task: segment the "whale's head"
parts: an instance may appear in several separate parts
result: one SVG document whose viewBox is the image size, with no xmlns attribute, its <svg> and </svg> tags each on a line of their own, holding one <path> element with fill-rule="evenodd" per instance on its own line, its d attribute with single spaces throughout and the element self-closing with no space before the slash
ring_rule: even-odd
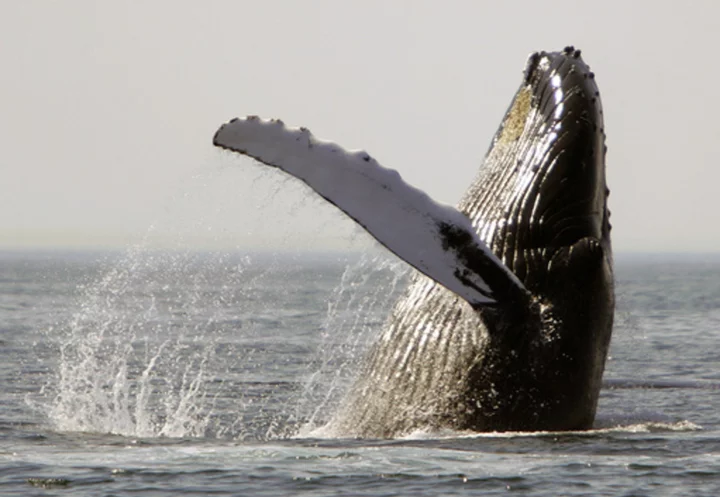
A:
<svg viewBox="0 0 720 497">
<path fill-rule="evenodd" d="M 579 50 L 568 47 L 562 52 L 537 52 L 529 57 L 522 82 L 492 142 L 478 177 L 461 202 L 460 209 L 470 217 L 480 237 L 531 291 L 541 291 L 542 277 L 554 257 L 563 257 L 563 251 L 583 240 L 593 240 L 600 244 L 607 258 L 611 257 L 609 213 L 606 202 L 609 191 L 605 179 L 605 138 L 602 106 L 594 75 L 582 59 Z"/>
</svg>

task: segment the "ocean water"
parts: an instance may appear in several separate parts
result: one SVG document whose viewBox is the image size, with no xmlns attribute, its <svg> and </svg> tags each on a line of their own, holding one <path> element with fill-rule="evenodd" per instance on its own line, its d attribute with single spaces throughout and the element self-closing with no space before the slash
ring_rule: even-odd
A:
<svg viewBox="0 0 720 497">
<path fill-rule="evenodd" d="M 586 432 L 477 434 L 461 432 L 417 433 L 399 440 L 355 440 L 331 438 L 321 430 L 352 377 L 368 343 L 379 330 L 409 271 L 403 263 L 377 256 L 156 252 L 134 248 L 122 253 L 56 252 L 0 252 L 0 495 L 82 496 L 275 495 L 493 495 L 514 492 L 531 495 L 708 495 L 720 495 L 720 364 L 717 344 L 720 333 L 720 257 L 618 257 L 616 263 L 618 306 L 613 340 L 595 428 Z"/>
</svg>

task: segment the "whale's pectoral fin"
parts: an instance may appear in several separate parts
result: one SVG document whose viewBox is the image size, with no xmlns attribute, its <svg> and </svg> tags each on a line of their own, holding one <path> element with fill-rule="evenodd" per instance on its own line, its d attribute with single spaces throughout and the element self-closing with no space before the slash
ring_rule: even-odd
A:
<svg viewBox="0 0 720 497">
<path fill-rule="evenodd" d="M 474 306 L 491 305 L 524 297 L 527 293 L 523 285 L 477 236 L 468 218 L 454 208 L 438 204 L 423 192 L 405 183 L 396 171 L 384 168 L 365 152 L 349 152 L 334 144 L 316 140 L 307 129 L 287 129 L 280 120 L 265 121 L 253 116 L 245 119 L 235 119 L 224 125 L 215 133 L 214 145 L 249 156 L 267 165 L 279 168 L 303 181 L 321 196 L 347 214 L 387 248 L 420 271 L 459 295 Z"/>
</svg>

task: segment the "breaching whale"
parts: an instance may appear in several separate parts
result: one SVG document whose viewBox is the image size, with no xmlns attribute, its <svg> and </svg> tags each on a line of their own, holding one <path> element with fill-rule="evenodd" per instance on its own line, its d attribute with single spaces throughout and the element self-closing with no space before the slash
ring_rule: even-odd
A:
<svg viewBox="0 0 720 497">
<path fill-rule="evenodd" d="M 396 172 L 382 167 L 366 152 L 348 152 L 336 145 L 317 140 L 307 129 L 289 129 L 280 121 L 251 117 L 231 120 L 216 132 L 213 143 L 280 169 L 296 177 L 351 217 L 386 247 L 417 269 L 404 296 L 397 302 L 355 382 L 327 429 L 338 436 L 373 438 L 397 437 L 416 430 L 445 428 L 481 431 L 585 430 L 593 425 L 613 323 L 614 297 L 609 216 L 605 175 L 605 138 L 602 109 L 594 76 L 573 46 L 559 52 L 538 52 L 529 56 L 522 82 L 494 137 L 478 175 L 456 208 L 437 204 L 424 193 L 405 183 Z"/>
</svg>

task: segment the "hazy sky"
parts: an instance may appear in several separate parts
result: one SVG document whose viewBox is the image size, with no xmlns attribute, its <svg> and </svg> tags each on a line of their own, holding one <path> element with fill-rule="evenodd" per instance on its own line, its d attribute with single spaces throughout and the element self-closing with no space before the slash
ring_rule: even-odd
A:
<svg viewBox="0 0 720 497">
<path fill-rule="evenodd" d="M 528 53 L 576 45 L 595 72 L 605 111 L 614 246 L 616 251 L 717 251 L 720 246 L 720 167 L 718 163 L 720 2 L 612 1 L 597 2 L 401 1 L 64 1 L 0 1 L 0 246 L 123 246 L 144 237 L 157 244 L 305 247 L 368 243 L 352 224 L 292 180 L 211 146 L 216 127 L 232 117 L 252 114 L 281 118 L 290 125 L 308 127 L 317 137 L 366 151 L 438 200 L 454 204 L 473 178 L 497 126 L 519 83 Z"/>
</svg>

